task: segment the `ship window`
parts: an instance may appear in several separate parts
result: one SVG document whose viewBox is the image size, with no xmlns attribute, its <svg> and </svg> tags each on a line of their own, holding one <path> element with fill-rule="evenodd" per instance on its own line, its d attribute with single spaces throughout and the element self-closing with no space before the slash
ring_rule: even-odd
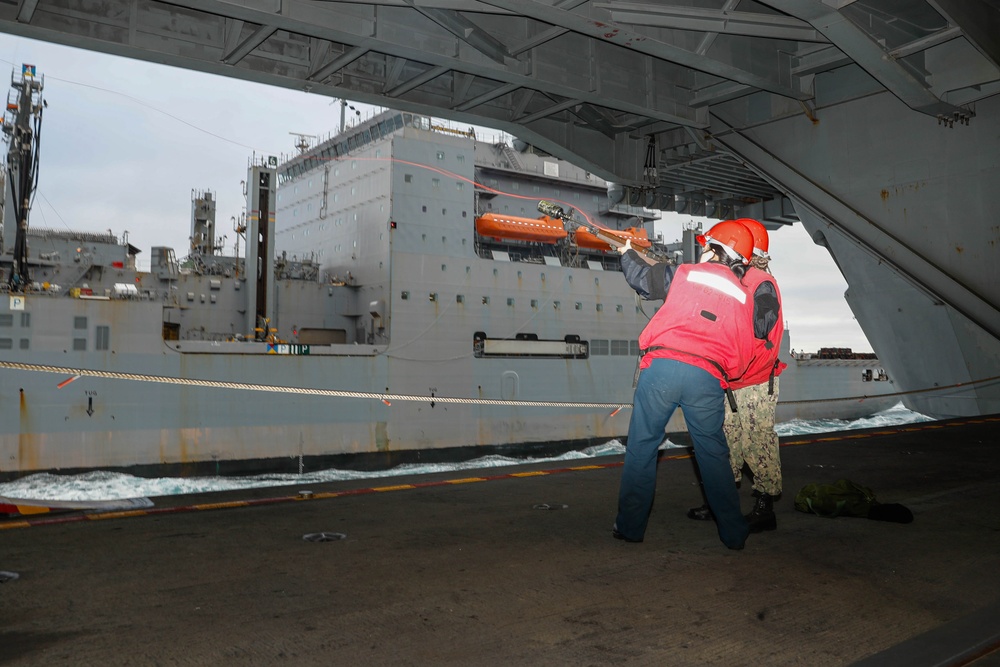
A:
<svg viewBox="0 0 1000 667">
<path fill-rule="evenodd" d="M 462 218 L 466 218 L 467 216 L 467 211 L 462 210 Z"/>
<path fill-rule="evenodd" d="M 628 340 L 611 340 L 611 356 L 628 356 L 630 353 Z"/>
<path fill-rule="evenodd" d="M 432 178 L 432 186 L 435 190 L 440 188 L 440 179 L 438 178 Z"/>
<path fill-rule="evenodd" d="M 575 310 L 581 310 L 582 308 L 582 302 L 575 302 Z"/>
<path fill-rule="evenodd" d="M 595 277 L 594 281 L 595 283 L 595 285 L 599 286 L 599 277 Z"/>
<path fill-rule="evenodd" d="M 609 341 L 604 339 L 594 339 L 590 341 L 590 351 L 591 355 L 598 355 L 605 356 L 609 355 Z"/>
<path fill-rule="evenodd" d="M 485 305 L 489 305 L 490 301 L 490 297 L 488 296 L 483 296 L 482 299 L 482 304 Z"/>
<path fill-rule="evenodd" d="M 460 295 L 456 295 L 456 302 L 459 303 L 464 303 L 464 295 L 458 294 Z"/>
<path fill-rule="evenodd" d="M 429 296 L 429 300 L 432 302 L 436 302 L 438 298 L 438 294 L 436 293 L 430 293 Z"/>
<path fill-rule="evenodd" d="M 441 265 L 441 270 L 442 272 L 446 271 L 446 265 L 444 264 Z"/>
<path fill-rule="evenodd" d="M 13 345 L 13 339 L 9 338 L 0 338 L 0 349 L 12 349 Z"/>
<path fill-rule="evenodd" d="M 537 309 L 538 307 L 538 300 L 536 299 L 531 299 L 531 300 L 530 304 L 532 309 Z"/>
<path fill-rule="evenodd" d="M 507 298 L 507 305 L 511 307 L 515 306 L 515 302 L 514 298 L 509 298 L 511 297 Z"/>
<path fill-rule="evenodd" d="M 637 340 L 630 340 L 630 352 L 631 356 L 639 356 L 640 352 L 639 344 Z"/>
<path fill-rule="evenodd" d="M 445 158 L 445 153 L 442 151 L 437 151 L 436 156 L 438 160 L 444 160 Z"/>
<path fill-rule="evenodd" d="M 597 312 L 603 312 L 603 304 L 599 303 L 597 305 L 596 303 L 596 308 Z"/>
<path fill-rule="evenodd" d="M 87 330 L 87 318 L 78 316 L 74 318 L 74 329 L 81 330 Z"/>
<path fill-rule="evenodd" d="M 553 301 L 553 306 L 555 310 L 559 310 L 560 308 L 560 301 L 556 300 L 557 301 Z"/>
<path fill-rule="evenodd" d="M 20 349 L 25 350 L 29 349 L 29 345 L 30 343 L 29 339 L 25 338 L 21 338 L 23 339 L 20 339 Z"/>
<path fill-rule="evenodd" d="M 73 338 L 73 351 L 85 351 L 87 348 L 87 340 L 84 338 Z"/>
<path fill-rule="evenodd" d="M 534 193 L 538 193 L 540 192 L 540 188 L 538 185 L 534 185 L 533 187 L 533 191 Z"/>
<path fill-rule="evenodd" d="M 356 160 L 352 160 L 351 165 L 352 170 L 356 169 L 357 165 L 357 164 Z"/>
<path fill-rule="evenodd" d="M 446 215 L 446 208 L 442 208 L 442 215 Z"/>
<path fill-rule="evenodd" d="M 21 313 L 20 324 L 22 328 L 30 327 L 31 317 L 31 313 L 27 312 Z"/>
<path fill-rule="evenodd" d="M 407 291 L 402 291 L 401 294 L 401 299 L 404 300 L 408 300 L 409 298 L 409 292 Z"/>
<path fill-rule="evenodd" d="M 519 183 L 517 182 L 515 182 L 511 184 L 511 189 L 515 191 L 519 190 Z"/>
<path fill-rule="evenodd" d="M 422 208 L 422 212 L 426 213 L 427 212 L 427 208 L 426 205 L 423 205 Z"/>
<path fill-rule="evenodd" d="M 356 194 L 356 186 L 352 186 L 350 191 L 352 196 L 355 196 Z"/>
<path fill-rule="evenodd" d="M 616 307 L 616 312 L 621 313 L 623 312 L 623 305 L 621 304 L 617 304 Z"/>
<path fill-rule="evenodd" d="M 456 181 L 456 188 L 459 192 L 460 191 L 464 190 L 464 183 L 459 181 Z"/>
<path fill-rule="evenodd" d="M 339 176 L 339 167 L 337 167 L 336 169 L 335 167 L 334 174 L 335 176 Z"/>
<path fill-rule="evenodd" d="M 108 326 L 100 325 L 96 327 L 95 344 L 95 350 L 109 350 L 110 327 Z"/>
<path fill-rule="evenodd" d="M 0 326 L 5 327 L 11 327 L 13 324 L 13 314 L 2 314 L 0 317 Z"/>
</svg>

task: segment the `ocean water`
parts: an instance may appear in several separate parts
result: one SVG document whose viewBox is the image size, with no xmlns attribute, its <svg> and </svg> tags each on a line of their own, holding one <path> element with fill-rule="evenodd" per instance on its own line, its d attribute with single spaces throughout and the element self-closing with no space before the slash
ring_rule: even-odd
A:
<svg viewBox="0 0 1000 667">
<path fill-rule="evenodd" d="M 405 464 L 385 471 L 365 472 L 333 469 L 301 474 L 280 474 L 237 477 L 142 478 L 116 472 L 96 471 L 74 475 L 36 474 L 8 483 L 0 483 L 0 497 L 22 499 L 76 501 L 91 500 L 109 500 L 211 492 L 265 487 L 298 486 L 313 483 L 493 468 L 529 463 L 579 461 L 598 457 L 624 454 L 625 448 L 619 440 L 615 439 L 601 445 L 548 458 L 512 458 L 500 456 L 488 456 L 455 464 Z M 775 429 L 780 436 L 820 433 L 877 427 L 894 426 L 932 420 L 925 416 L 908 410 L 900 403 L 892 408 L 867 418 L 850 421 L 829 419 L 806 421 L 796 420 L 778 424 Z M 667 449 L 680 446 L 667 440 L 660 449 Z"/>
</svg>

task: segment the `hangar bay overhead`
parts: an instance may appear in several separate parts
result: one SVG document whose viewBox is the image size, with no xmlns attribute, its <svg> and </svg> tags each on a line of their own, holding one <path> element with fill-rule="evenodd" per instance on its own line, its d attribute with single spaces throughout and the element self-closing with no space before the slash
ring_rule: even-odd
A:
<svg viewBox="0 0 1000 667">
<path fill-rule="evenodd" d="M 1000 217 L 1000 8 L 994 0 L 695 0 L 682 1 L 386 0 L 347 3 L 310 0 L 192 0 L 90 3 L 83 0 L 0 0 L 0 31 L 62 44 L 504 129 L 526 144 L 567 159 L 618 185 L 608 195 L 638 205 L 718 218 L 752 215 L 774 226 L 799 222 L 831 253 L 849 284 L 846 298 L 875 350 L 918 411 L 940 417 L 1000 412 Z"/>
</svg>

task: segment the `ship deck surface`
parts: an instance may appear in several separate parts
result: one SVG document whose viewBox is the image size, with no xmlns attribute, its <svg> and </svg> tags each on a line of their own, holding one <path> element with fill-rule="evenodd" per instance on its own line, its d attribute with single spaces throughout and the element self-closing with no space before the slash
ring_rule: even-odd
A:
<svg viewBox="0 0 1000 667">
<path fill-rule="evenodd" d="M 690 458 L 675 456 L 661 462 L 655 509 L 644 544 L 626 544 L 610 538 L 621 457 L 599 459 L 572 471 L 550 463 L 461 473 L 311 485 L 313 500 L 294 500 L 299 487 L 153 499 L 159 512 L 99 521 L 52 516 L 1 522 L 0 570 L 17 571 L 21 578 L 3 584 L 2 661 L 6 665 L 52 664 L 303 665 L 360 664 L 429 665 L 657 665 L 812 664 L 968 664 L 968 650 L 987 654 L 974 664 L 997 664 L 1000 549 L 1000 465 L 997 416 L 782 439 L 785 495 L 777 505 L 778 531 L 751 536 L 742 552 L 728 551 L 719 541 L 713 524 L 691 521 L 683 513 L 701 501 Z M 912 509 L 916 521 L 907 525 L 848 518 L 826 519 L 794 511 L 793 496 L 806 483 L 845 477 L 872 487 L 882 502 L 901 502 Z M 302 536 L 323 531 L 344 533 L 341 541 L 307 542 Z M 745 483 L 740 495 L 749 509 L 750 491 Z"/>
</svg>

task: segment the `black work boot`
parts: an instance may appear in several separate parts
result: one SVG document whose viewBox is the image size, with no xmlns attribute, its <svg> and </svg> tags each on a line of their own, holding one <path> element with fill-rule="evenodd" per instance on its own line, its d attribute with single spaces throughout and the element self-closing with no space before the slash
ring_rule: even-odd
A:
<svg viewBox="0 0 1000 667">
<path fill-rule="evenodd" d="M 756 500 L 751 512 L 745 516 L 749 524 L 750 533 L 757 533 L 770 530 L 775 530 L 777 526 L 775 514 L 773 510 L 773 497 L 768 494 L 754 490 L 753 495 Z"/>
<path fill-rule="evenodd" d="M 713 515 L 710 508 L 707 503 L 697 508 L 691 508 L 687 513 L 687 517 L 694 520 L 705 521 L 709 521 L 713 519 Z"/>
</svg>

